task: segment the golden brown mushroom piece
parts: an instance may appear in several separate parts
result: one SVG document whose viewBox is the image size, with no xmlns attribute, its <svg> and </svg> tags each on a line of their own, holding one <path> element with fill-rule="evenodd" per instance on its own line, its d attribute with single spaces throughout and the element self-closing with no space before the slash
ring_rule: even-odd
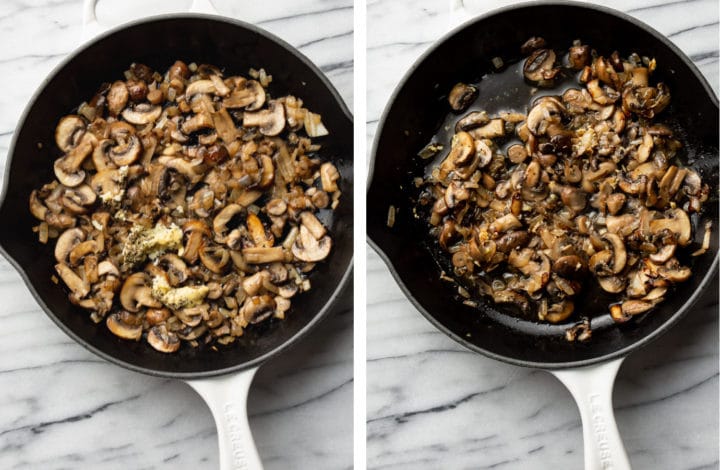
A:
<svg viewBox="0 0 720 470">
<path fill-rule="evenodd" d="M 166 326 L 161 324 L 151 328 L 147 336 L 147 340 L 150 345 L 159 352 L 168 353 L 176 352 L 180 346 L 180 341 L 176 334 L 168 331 Z"/>
<path fill-rule="evenodd" d="M 254 112 L 245 112 L 243 116 L 243 125 L 246 127 L 257 127 L 262 134 L 268 136 L 274 136 L 280 134 L 283 130 L 285 126 L 285 115 L 284 106 L 276 101 L 273 100 L 268 103 L 268 109 Z"/>
<path fill-rule="evenodd" d="M 59 149 L 63 152 L 67 153 L 79 143 L 86 130 L 86 123 L 80 116 L 74 115 L 69 115 L 62 118 L 57 125 L 55 132 L 55 141 Z"/>
<path fill-rule="evenodd" d="M 452 109 L 457 112 L 463 111 L 478 97 L 478 89 L 474 86 L 463 83 L 457 83 L 450 92 L 448 96 L 448 101 Z"/>
<path fill-rule="evenodd" d="M 123 307 L 130 312 L 138 312 L 142 306 L 146 307 L 157 308 L 161 307 L 161 303 L 156 300 L 152 295 L 152 290 L 149 284 L 148 275 L 142 272 L 137 272 L 128 276 L 123 285 L 120 294 L 120 301 Z"/>
</svg>

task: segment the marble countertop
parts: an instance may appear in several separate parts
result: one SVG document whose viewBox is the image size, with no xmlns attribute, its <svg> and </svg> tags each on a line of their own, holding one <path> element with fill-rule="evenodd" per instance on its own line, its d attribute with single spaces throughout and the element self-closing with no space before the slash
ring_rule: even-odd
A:
<svg viewBox="0 0 720 470">
<path fill-rule="evenodd" d="M 0 259 L 0 296 L 3 300 L 0 336 L 0 469 L 217 469 L 217 442 L 213 418 L 203 401 L 184 383 L 144 376 L 104 362 L 68 338 L 43 313 L 7 260 Z M 339 469 L 352 467 L 352 376 L 353 372 L 352 303 L 348 295 L 335 312 L 296 348 L 261 367 L 249 397 L 250 423 L 266 469 Z M 28 99 L 49 71 L 79 44 L 81 37 L 81 0 L 11 0 L 0 2 L 0 89 L 10 91 L 0 94 L 0 174 L 4 173 L 5 158 L 15 125 Z M 264 2 L 213 1 L 221 14 L 256 23 L 293 44 L 323 69 L 352 108 L 352 47 L 352 0 L 308 0 Z M 138 17 L 137 11 L 148 15 L 183 10 L 191 1 L 155 0 L 151 2 L 136 0 L 123 2 L 126 16 L 109 21 L 110 2 L 105 0 L 97 8 L 101 23 L 112 24 Z M 322 21 L 323 29 L 314 26 Z"/>
<path fill-rule="evenodd" d="M 367 364 L 368 469 L 582 469 L 582 434 L 578 410 L 570 395 L 556 379 L 545 372 L 510 366 L 467 351 L 435 328 L 408 302 L 379 257 L 368 248 L 367 279 Z M 718 292 L 699 301 L 694 310 L 666 336 L 628 358 L 620 371 L 614 394 L 617 421 L 634 469 L 718 469 Z M 396 84 L 417 57 L 453 26 L 447 3 L 433 0 L 369 0 L 368 9 L 368 89 L 368 137 L 372 142 L 380 115 Z M 717 93 L 718 87 L 718 4 L 716 0 L 630 0 L 594 2 L 622 9 L 669 36 L 695 62 Z M 465 5 L 478 12 L 514 3 L 502 0 L 465 0 Z"/>
</svg>

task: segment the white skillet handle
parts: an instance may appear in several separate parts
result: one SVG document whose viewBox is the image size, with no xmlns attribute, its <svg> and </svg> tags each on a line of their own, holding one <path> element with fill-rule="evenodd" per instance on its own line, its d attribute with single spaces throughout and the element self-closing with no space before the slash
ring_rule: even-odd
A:
<svg viewBox="0 0 720 470">
<path fill-rule="evenodd" d="M 615 421 L 612 402 L 612 391 L 616 376 L 623 359 L 621 358 L 610 362 L 578 369 L 551 371 L 569 390 L 578 405 L 582 421 L 583 431 L 585 470 L 631 470 L 630 464 Z"/>
<path fill-rule="evenodd" d="M 219 377 L 186 381 L 189 385 L 197 391 L 208 405 L 216 422 L 219 447 L 220 470 L 262 470 L 263 467 L 252 437 L 247 414 L 247 398 L 253 377 L 257 368 L 238 373 Z"/>
<path fill-rule="evenodd" d="M 109 28 L 102 25 L 98 22 L 96 14 L 96 6 L 99 0 L 83 0 L 82 39 L 84 43 Z M 200 13 L 214 15 L 218 15 L 217 11 L 210 0 L 193 0 L 187 12 L 196 13 Z"/>
</svg>

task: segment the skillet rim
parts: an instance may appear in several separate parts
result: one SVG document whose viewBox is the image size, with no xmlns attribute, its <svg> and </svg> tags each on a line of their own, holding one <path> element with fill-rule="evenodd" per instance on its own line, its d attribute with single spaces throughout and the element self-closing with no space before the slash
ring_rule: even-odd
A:
<svg viewBox="0 0 720 470">
<path fill-rule="evenodd" d="M 321 69 L 296 48 L 277 36 L 256 25 L 233 18 L 220 15 L 196 13 L 169 13 L 146 17 L 124 23 L 111 28 L 84 42 L 68 54 L 52 69 L 35 90 L 25 106 L 16 125 L 8 150 L 5 163 L 4 176 L 0 193 L 0 210 L 5 205 L 11 169 L 18 137 L 31 110 L 50 81 L 72 61 L 97 43 L 117 33 L 143 24 L 182 19 L 228 23 L 235 27 L 245 29 L 254 34 L 275 43 L 304 64 L 316 75 L 347 120 L 354 125 L 353 116 L 343 98 Z M 293 335 L 266 353 L 251 360 L 239 363 L 225 368 L 192 372 L 177 372 L 161 370 L 139 366 L 120 359 L 93 346 L 64 323 L 41 298 L 23 267 L 0 244 L 0 252 L 20 276 L 37 303 L 49 318 L 68 336 L 90 352 L 111 363 L 132 371 L 156 377 L 190 380 L 221 376 L 258 367 L 271 358 L 277 356 L 303 338 L 328 315 L 340 296 L 344 293 L 348 280 L 352 275 L 354 263 L 354 253 L 351 254 L 348 264 L 327 301 L 320 310 L 316 312 L 310 321 Z M 352 166 L 354 170 L 354 155 L 351 154 Z M 354 234 L 354 222 L 350 227 Z M 354 206 L 351 210 L 354 219 Z"/>
<path fill-rule="evenodd" d="M 589 3 L 565 0 L 540 0 L 538 1 L 527 1 L 495 9 L 468 19 L 452 29 L 430 45 L 413 63 L 395 87 L 383 110 L 374 138 L 367 174 L 366 193 L 370 191 L 375 174 L 375 166 L 380 139 L 390 112 L 398 96 L 423 62 L 448 40 L 465 29 L 474 27 L 478 23 L 509 11 L 540 7 L 568 7 L 591 10 L 613 16 L 637 27 L 654 37 L 687 66 L 700 84 L 713 105 L 718 109 L 718 98 L 706 79 L 688 56 L 666 36 L 642 21 L 626 13 L 607 7 Z M 415 298 L 387 254 L 373 238 L 368 227 L 367 241 L 387 266 L 392 276 L 406 297 L 417 310 L 436 328 L 467 349 L 499 361 L 522 367 L 550 370 L 558 370 L 584 367 L 626 357 L 632 352 L 645 346 L 659 337 L 678 322 L 698 300 L 717 273 L 720 260 L 720 251 L 717 252 L 709 268 L 693 293 L 675 313 L 657 328 L 642 338 L 612 352 L 587 359 L 563 362 L 526 361 L 493 352 L 471 343 L 446 327 Z"/>
</svg>

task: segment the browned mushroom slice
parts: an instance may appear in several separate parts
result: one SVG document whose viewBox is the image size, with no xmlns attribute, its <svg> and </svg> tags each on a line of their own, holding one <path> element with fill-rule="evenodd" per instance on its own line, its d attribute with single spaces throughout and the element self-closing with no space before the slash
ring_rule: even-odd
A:
<svg viewBox="0 0 720 470">
<path fill-rule="evenodd" d="M 142 146 L 140 140 L 135 134 L 135 128 L 126 122 L 116 121 L 109 126 L 109 136 L 116 144 L 111 146 L 107 144 L 102 144 L 103 152 L 107 151 L 106 155 L 114 163 L 119 166 L 130 165 L 136 161 L 142 150 Z M 95 161 L 95 153 L 93 156 Z"/>
<path fill-rule="evenodd" d="M 300 214 L 300 219 L 302 223 L 310 232 L 317 240 L 321 239 L 327 232 L 327 231 L 323 224 L 319 221 L 315 215 L 311 212 L 306 211 Z"/>
<path fill-rule="evenodd" d="M 126 108 L 122 113 L 122 117 L 127 121 L 135 125 L 146 125 L 154 122 L 159 118 L 162 113 L 162 107 L 159 105 L 154 105 L 147 103 L 140 103 L 131 108 Z"/>
<path fill-rule="evenodd" d="M 577 45 L 570 48 L 569 51 L 568 60 L 571 67 L 576 70 L 580 70 L 590 63 L 590 47 L 587 45 Z"/>
<path fill-rule="evenodd" d="M 270 234 L 268 234 L 261 220 L 256 214 L 248 213 L 246 220 L 247 229 L 251 239 L 256 247 L 269 248 L 274 244 L 274 237 Z"/>
<path fill-rule="evenodd" d="M 653 308 L 654 304 L 653 302 L 648 302 L 639 300 L 629 299 L 631 300 L 626 300 L 621 303 L 622 314 L 629 316 L 638 315 L 647 312 Z"/>
<path fill-rule="evenodd" d="M 227 144 L 231 144 L 238 137 L 238 131 L 227 109 L 223 108 L 212 114 L 214 126 L 221 139 Z"/>
<path fill-rule="evenodd" d="M 327 192 L 331 192 L 338 191 L 337 181 L 340 179 L 340 175 L 336 167 L 330 162 L 326 162 L 321 165 L 320 170 L 321 183 L 323 190 Z"/>
<path fill-rule="evenodd" d="M 292 247 L 292 252 L 296 259 L 306 262 L 319 262 L 326 258 L 329 254 L 332 244 L 331 238 L 327 235 L 318 240 L 314 237 L 312 233 L 305 225 L 300 225 L 299 234 Z"/>
<path fill-rule="evenodd" d="M 254 324 L 259 323 L 269 318 L 273 313 L 276 305 L 274 299 L 268 295 L 263 295 L 261 296 L 257 296 L 249 297 L 245 302 L 239 313 L 246 322 Z"/>
<path fill-rule="evenodd" d="M 213 220 L 213 230 L 216 240 L 223 243 L 226 239 L 227 223 L 236 215 L 242 212 L 244 208 L 237 204 L 228 204 L 219 211 Z"/>
<path fill-rule="evenodd" d="M 556 273 L 565 278 L 572 279 L 577 279 L 582 278 L 585 274 L 587 269 L 584 261 L 578 255 L 567 255 L 557 258 L 554 263 L 552 270 Z"/>
<path fill-rule="evenodd" d="M 82 214 L 87 212 L 90 206 L 94 204 L 96 200 L 96 194 L 90 186 L 86 184 L 82 184 L 74 188 L 69 188 L 64 191 L 61 199 L 64 207 L 73 214 Z"/>
<path fill-rule="evenodd" d="M 203 79 L 205 80 L 197 80 L 189 84 L 185 90 L 185 97 L 188 102 L 196 95 L 201 94 L 212 94 L 216 92 L 216 87 L 212 80 Z"/>
<path fill-rule="evenodd" d="M 664 230 L 668 230 L 677 236 L 677 242 L 680 246 L 684 246 L 690 243 L 692 236 L 692 226 L 689 218 L 686 212 L 678 207 L 665 212 L 668 217 L 650 221 L 650 228 L 651 232 L 657 234 Z"/>
<path fill-rule="evenodd" d="M 455 127 L 456 132 L 464 131 L 468 131 L 487 124 L 491 121 L 486 111 L 477 112 L 477 111 L 470 113 L 458 121 Z"/>
<path fill-rule="evenodd" d="M 491 139 L 504 136 L 505 134 L 505 125 L 503 119 L 495 118 L 497 119 L 492 119 L 486 124 L 480 127 L 475 128 L 470 130 L 469 132 L 472 137 L 476 139 Z"/>
<path fill-rule="evenodd" d="M 56 160 L 54 164 L 54 173 L 58 180 L 64 185 L 68 187 L 74 187 L 80 185 L 84 180 L 86 174 L 82 167 L 83 162 L 92 153 L 94 142 L 94 137 L 87 133 L 83 135 L 77 146 L 73 147 L 66 155 Z"/>
<path fill-rule="evenodd" d="M 106 98 L 109 112 L 111 116 L 117 116 L 125 107 L 129 98 L 129 92 L 125 82 L 121 81 L 117 81 L 112 84 L 109 90 Z"/>
<path fill-rule="evenodd" d="M 142 306 L 154 308 L 158 308 L 162 305 L 152 295 L 152 289 L 148 284 L 149 280 L 146 274 L 141 272 L 137 272 L 128 276 L 123 285 L 120 294 L 120 301 L 123 307 L 130 312 L 138 312 Z"/>
<path fill-rule="evenodd" d="M 460 112 L 464 110 L 475 100 L 478 95 L 478 91 L 476 87 L 462 83 L 457 83 L 450 92 L 448 96 L 448 101 L 451 107 L 455 111 Z"/>
<path fill-rule="evenodd" d="M 559 323 L 565 320 L 571 316 L 574 310 L 574 305 L 573 301 L 567 299 L 560 302 L 549 307 L 544 319 L 551 323 Z"/>
<path fill-rule="evenodd" d="M 281 103 L 273 100 L 268 103 L 268 108 L 264 110 L 253 112 L 245 112 L 243 116 L 243 125 L 246 127 L 258 127 L 262 134 L 268 136 L 274 136 L 281 133 L 285 126 L 285 113 L 284 108 Z"/>
<path fill-rule="evenodd" d="M 528 114 L 526 123 L 529 131 L 535 135 L 544 135 L 547 131 L 550 125 L 560 123 L 562 116 L 566 111 L 564 105 L 555 97 L 546 96 L 539 99 L 532 107 Z"/>
<path fill-rule="evenodd" d="M 613 255 L 612 264 L 612 272 L 616 274 L 620 273 L 625 267 L 627 260 L 627 253 L 623 241 L 617 234 L 611 233 L 605 233 L 602 238 L 608 242 L 611 246 Z"/>
<path fill-rule="evenodd" d="M 79 244 L 85 240 L 86 236 L 85 232 L 79 228 L 70 228 L 63 232 L 58 238 L 55 247 L 54 253 L 57 261 L 62 264 L 67 263 L 70 252 Z"/>
<path fill-rule="evenodd" d="M 67 153 L 79 143 L 85 132 L 86 126 L 85 122 L 80 116 L 74 115 L 69 115 L 60 119 L 55 131 L 55 141 L 58 147 L 63 152 Z"/>
<path fill-rule="evenodd" d="M 180 346 L 180 341 L 176 334 L 168 331 L 166 326 L 162 324 L 152 327 L 148 333 L 147 340 L 150 345 L 159 352 L 168 353 L 176 352 Z"/>
<path fill-rule="evenodd" d="M 48 208 L 38 199 L 38 190 L 33 190 L 30 196 L 29 203 L 30 211 L 34 217 L 35 217 L 39 220 L 45 220 L 48 212 Z"/>
<path fill-rule="evenodd" d="M 200 248 L 203 242 L 204 237 L 210 236 L 210 230 L 204 222 L 200 220 L 193 219 L 185 223 L 182 228 L 183 232 L 187 238 L 181 257 L 191 264 L 195 262 L 198 256 Z"/>
<path fill-rule="evenodd" d="M 68 256 L 69 261 L 71 266 L 77 266 L 80 261 L 88 255 L 93 253 L 97 253 L 98 249 L 98 243 L 94 240 L 87 240 L 77 244 L 70 252 Z"/>
<path fill-rule="evenodd" d="M 624 323 L 630 320 L 631 316 L 623 311 L 621 304 L 614 304 L 610 306 L 610 314 L 612 319 L 617 323 Z"/>
<path fill-rule="evenodd" d="M 677 245 L 673 244 L 663 245 L 657 252 L 650 255 L 649 259 L 655 263 L 662 264 L 669 260 L 674 255 Z"/>
<path fill-rule="evenodd" d="M 597 280 L 602 289 L 607 292 L 616 294 L 622 292 L 625 288 L 627 283 L 625 277 L 615 276 L 608 276 L 606 277 L 599 277 Z"/>
<path fill-rule="evenodd" d="M 175 311 L 175 316 L 184 324 L 191 327 L 195 327 L 199 325 L 202 321 L 203 315 L 207 316 L 209 307 L 207 304 L 181 308 Z"/>
<path fill-rule="evenodd" d="M 670 102 L 670 93 L 668 88 L 664 83 L 660 83 L 655 87 L 628 87 L 623 91 L 622 100 L 623 110 L 627 113 L 634 113 L 646 118 L 651 119 L 665 109 Z"/>
<path fill-rule="evenodd" d="M 444 179 L 454 170 L 459 166 L 469 166 L 468 171 L 474 171 L 478 162 L 475 158 L 476 147 L 472 136 L 466 132 L 461 132 L 454 135 L 452 139 L 452 146 L 448 155 L 442 163 L 439 172 L 439 178 Z"/>
<path fill-rule="evenodd" d="M 554 52 L 550 49 L 538 49 L 531 54 L 525 62 L 523 68 L 523 72 L 526 79 L 532 82 L 541 82 L 554 79 L 560 69 L 554 68 L 556 56 Z"/>
<path fill-rule="evenodd" d="M 254 111 L 260 109 L 265 102 L 266 94 L 260 83 L 254 80 L 247 80 L 235 87 L 229 96 L 223 100 L 223 106 L 228 109 L 244 108 L 248 111 Z"/>
<path fill-rule="evenodd" d="M 84 298 L 90 292 L 90 286 L 88 282 L 83 279 L 71 268 L 67 265 L 63 263 L 58 263 L 54 267 L 65 284 L 77 298 Z"/>
<path fill-rule="evenodd" d="M 143 331 L 142 322 L 139 322 L 125 311 L 120 313 L 115 313 L 107 317 L 106 324 L 109 330 L 115 335 L 121 338 L 131 340 L 140 340 Z"/>
<path fill-rule="evenodd" d="M 220 246 L 202 246 L 199 251 L 199 256 L 203 265 L 211 271 L 217 274 L 223 273 L 230 259 L 229 251 Z"/>
<path fill-rule="evenodd" d="M 214 124 L 212 118 L 210 114 L 205 112 L 201 112 L 196 114 L 185 120 L 185 121 L 182 125 L 182 132 L 186 134 L 190 134 L 199 130 L 212 128 Z"/>
<path fill-rule="evenodd" d="M 285 253 L 282 246 L 278 246 L 276 247 L 250 247 L 242 249 L 242 254 L 246 262 L 250 264 L 263 264 L 281 261 L 285 261 Z"/>
</svg>

